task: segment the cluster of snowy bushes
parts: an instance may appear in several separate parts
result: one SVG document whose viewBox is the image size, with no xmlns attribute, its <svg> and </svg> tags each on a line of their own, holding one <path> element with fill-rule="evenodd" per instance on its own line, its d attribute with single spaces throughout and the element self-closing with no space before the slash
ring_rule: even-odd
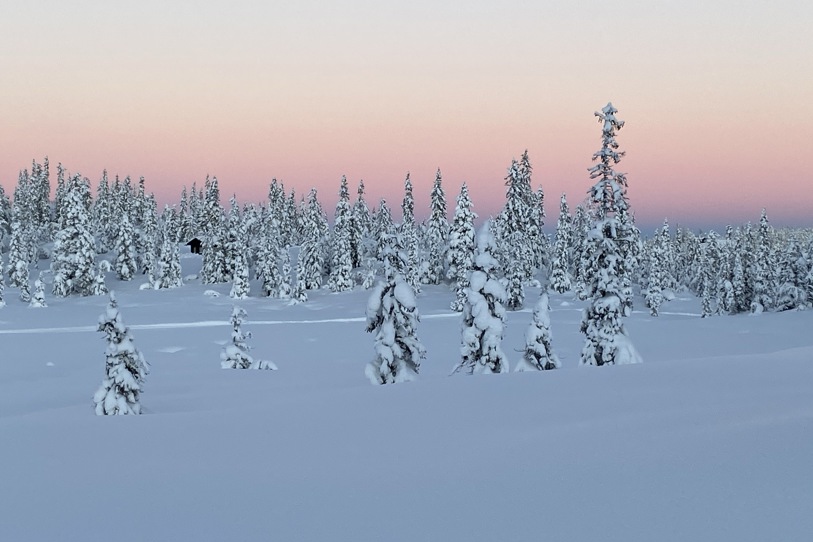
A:
<svg viewBox="0 0 813 542">
<path fill-rule="evenodd" d="M 235 299 L 256 295 L 306 303 L 309 291 L 326 287 L 338 293 L 358 287 L 373 288 L 367 312 L 368 329 L 375 333 L 376 353 L 366 372 L 373 383 L 408 381 L 418 373 L 424 353 L 416 334 L 418 320 L 415 299 L 423 285 L 447 283 L 455 293 L 450 309 L 463 313 L 462 358 L 456 372 L 502 372 L 508 369 L 499 346 L 504 312 L 525 307 L 525 287 L 542 283 L 549 290 L 591 300 L 581 326 L 586 338 L 581 363 L 599 365 L 640 361 L 625 332 L 622 319 L 631 313 L 634 293 L 640 292 L 653 316 L 677 291 L 691 291 L 703 299 L 703 315 L 808 308 L 813 301 L 813 231 L 772 229 L 764 212 L 757 226 L 729 227 L 723 235 L 679 229 L 673 237 L 666 222 L 649 240 L 641 237 L 627 199 L 627 177 L 614 169 L 623 156 L 615 136 L 625 123 L 617 118 L 611 103 L 595 114 L 601 126 L 601 144 L 588 175 L 595 183 L 572 214 L 562 194 L 555 236 L 551 240 L 544 232 L 544 191 L 532 185 L 532 168 L 527 151 L 507 168 L 505 204 L 499 213 L 486 222 L 475 243 L 475 214 L 466 184 L 461 185 L 450 223 L 441 173 L 438 169 L 430 195 L 428 219 L 417 222 L 411 176 L 405 177 L 399 224 L 384 199 L 371 209 L 366 200 L 362 181 L 353 200 L 346 179 L 342 177 L 332 227 L 314 189 L 301 198 L 274 178 L 265 203 L 240 205 L 233 196 L 227 209 L 222 206 L 217 178 L 207 177 L 202 188 L 183 189 L 179 203 L 159 210 L 154 196 L 146 191 L 143 177 L 134 185 L 129 177 L 109 179 L 105 171 L 93 197 L 90 180 L 78 174 L 69 175 L 60 164 L 52 200 L 48 158 L 21 172 L 11 201 L 0 187 L 0 245 L 7 254 L 4 273 L 0 274 L 0 303 L 5 281 L 31 306 L 45 307 L 46 284 L 53 296 L 108 294 L 108 276 L 122 282 L 145 276 L 144 287 L 158 290 L 183 286 L 179 246 L 197 237 L 202 245 L 202 265 L 198 280 L 204 284 L 231 283 L 230 296 Z M 524 368 L 551 368 L 558 365 L 549 347 L 545 295 L 537 304 Z M 248 358 L 237 342 L 223 363 L 235 367 L 263 365 Z M 145 371 L 134 371 L 132 381 L 116 385 L 132 396 Z M 107 334 L 122 335 L 115 324 L 109 324 Z M 31 271 L 39 272 L 32 286 Z"/>
</svg>

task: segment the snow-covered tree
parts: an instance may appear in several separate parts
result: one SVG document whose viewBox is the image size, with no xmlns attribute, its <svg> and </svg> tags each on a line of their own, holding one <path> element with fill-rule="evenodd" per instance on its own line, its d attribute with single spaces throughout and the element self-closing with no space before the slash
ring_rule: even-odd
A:
<svg viewBox="0 0 813 542">
<path fill-rule="evenodd" d="M 570 267 L 570 240 L 572 223 L 565 194 L 563 193 L 560 200 L 560 207 L 559 218 L 557 223 L 556 238 L 550 276 L 549 285 L 552 290 L 560 294 L 570 290 L 571 286 Z"/>
<path fill-rule="evenodd" d="M 109 305 L 99 319 L 98 330 L 104 333 L 107 341 L 105 375 L 101 386 L 94 396 L 95 411 L 97 415 L 124 415 L 141 413 L 140 397 L 145 378 L 149 371 L 149 367 L 142 354 L 136 347 L 129 329 L 123 323 L 114 294 L 111 292 Z"/>
<path fill-rule="evenodd" d="M 327 230 L 321 207 L 318 203 L 316 189 L 311 189 L 303 218 L 302 229 L 302 244 L 299 259 L 298 278 L 308 290 L 321 288 L 325 264 L 324 252 L 322 244 Z"/>
<path fill-rule="evenodd" d="M 543 292 L 534 308 L 532 321 L 526 332 L 525 339 L 526 343 L 524 354 L 515 368 L 515 372 L 557 369 L 562 365 L 553 351 L 551 341 L 549 297 L 547 293 Z"/>
<path fill-rule="evenodd" d="M 248 298 L 250 293 L 249 270 L 248 263 L 244 255 L 242 258 L 236 258 L 234 261 L 234 267 L 232 281 L 232 287 L 230 291 L 230 297 L 234 299 L 244 299 Z"/>
<path fill-rule="evenodd" d="M 477 249 L 469 279 L 469 284 L 465 291 L 466 299 L 463 309 L 461 360 L 452 371 L 472 374 L 476 372 L 489 373 L 503 373 L 509 370 L 507 359 L 501 348 L 505 322 L 505 311 L 504 304 L 507 296 L 504 288 L 495 274 L 499 265 L 495 257 L 496 245 L 487 220 L 477 236 Z"/>
<path fill-rule="evenodd" d="M 37 308 L 48 307 L 45 300 L 44 283 L 42 279 L 42 275 L 40 272 L 40 276 L 35 280 L 34 285 L 34 292 L 30 300 L 29 306 L 33 308 Z"/>
<path fill-rule="evenodd" d="M 581 365 L 598 365 L 636 363 L 642 361 L 631 342 L 621 320 L 628 310 L 624 277 L 629 277 L 631 272 L 627 267 L 628 262 L 623 246 L 634 242 L 634 234 L 621 218 L 628 210 L 626 195 L 627 181 L 625 175 L 612 169 L 624 154 L 618 150 L 615 134 L 625 124 L 615 116 L 618 110 L 609 102 L 601 111 L 595 113 L 602 125 L 602 147 L 592 158 L 599 163 L 590 168 L 590 178 L 598 180 L 589 193 L 595 207 L 593 230 L 588 234 L 590 278 L 588 293 L 592 303 L 584 312 L 581 327 L 586 339 L 581 355 Z"/>
<path fill-rule="evenodd" d="M 179 247 L 172 233 L 174 226 L 170 223 L 164 225 L 164 231 L 159 260 L 160 278 L 158 285 L 160 289 L 171 289 L 179 287 L 183 285 L 182 270 L 180 259 Z"/>
<path fill-rule="evenodd" d="M 108 295 L 109 291 L 106 282 L 106 273 L 111 270 L 110 264 L 107 260 L 103 260 L 99 263 L 97 272 L 94 277 L 94 282 L 92 288 L 92 295 L 97 296 Z"/>
<path fill-rule="evenodd" d="M 413 288 L 416 293 L 420 291 L 420 274 L 421 265 L 420 261 L 418 237 L 414 215 L 414 200 L 412 183 L 408 172 L 404 182 L 404 196 L 402 204 L 403 220 L 399 231 L 398 244 L 403 247 L 403 251 L 402 259 L 404 263 L 402 270 L 406 282 Z"/>
<path fill-rule="evenodd" d="M 395 251 L 391 237 L 385 240 L 384 277 L 373 290 L 369 299 L 366 312 L 366 330 L 375 334 L 375 358 L 365 367 L 365 374 L 373 384 L 399 383 L 414 380 L 418 374 L 421 360 L 425 357 L 425 349 L 417 337 L 417 327 L 419 316 L 413 289 L 390 263 L 394 258 L 391 253 Z"/>
<path fill-rule="evenodd" d="M 243 308 L 234 305 L 230 320 L 232 327 L 231 338 L 231 342 L 225 345 L 221 354 L 221 366 L 225 369 L 259 369 L 276 370 L 277 366 L 273 362 L 266 360 L 256 360 L 249 354 L 250 348 L 247 343 L 247 339 L 251 338 L 251 333 L 242 331 L 242 325 L 247 314 Z"/>
<path fill-rule="evenodd" d="M 118 224 L 118 231 L 114 241 L 114 249 L 116 257 L 114 266 L 118 280 L 127 281 L 132 279 L 137 269 L 135 239 L 135 231 L 126 213 L 119 218 Z"/>
<path fill-rule="evenodd" d="M 353 269 L 362 266 L 365 256 L 369 255 L 365 249 L 365 243 L 370 234 L 371 226 L 371 217 L 370 212 L 364 197 L 365 189 L 363 180 L 360 180 L 357 191 L 357 199 L 352 208 L 350 227 L 350 249 Z"/>
<path fill-rule="evenodd" d="M 438 284 L 444 277 L 444 266 L 448 244 L 448 240 L 450 229 L 447 218 L 446 199 L 442 184 L 442 178 L 440 169 L 438 169 L 430 196 L 430 215 L 426 235 L 426 241 L 428 256 L 428 265 L 427 282 L 431 284 Z"/>
<path fill-rule="evenodd" d="M 351 242 L 352 212 L 349 201 L 349 192 L 346 177 L 342 176 L 339 194 L 339 199 L 336 206 L 333 236 L 333 260 L 328 285 L 333 292 L 340 292 L 350 290 L 353 286 L 352 271 L 353 267 Z"/>
<path fill-rule="evenodd" d="M 475 240 L 474 220 L 477 216 L 472 210 L 472 205 L 465 182 L 459 194 L 449 238 L 449 249 L 447 253 L 447 278 L 452 282 L 452 286 L 455 291 L 455 298 L 452 302 L 451 309 L 457 312 L 462 312 L 465 302 L 465 291 L 469 284 L 469 274 L 472 268 L 474 258 Z"/>
<path fill-rule="evenodd" d="M 91 295 L 94 278 L 95 241 L 90 231 L 87 205 L 89 190 L 88 181 L 77 174 L 72 176 L 67 187 L 63 210 L 63 226 L 57 233 L 55 238 L 51 268 L 54 274 L 53 289 L 54 295 L 65 297 L 73 293 L 84 295 Z"/>
<path fill-rule="evenodd" d="M 754 249 L 754 257 L 749 270 L 749 277 L 753 292 L 753 299 L 751 303 L 751 312 L 757 313 L 774 308 L 776 273 L 777 262 L 775 257 L 776 251 L 773 245 L 773 233 L 768 221 L 766 210 L 762 211 Z"/>
</svg>

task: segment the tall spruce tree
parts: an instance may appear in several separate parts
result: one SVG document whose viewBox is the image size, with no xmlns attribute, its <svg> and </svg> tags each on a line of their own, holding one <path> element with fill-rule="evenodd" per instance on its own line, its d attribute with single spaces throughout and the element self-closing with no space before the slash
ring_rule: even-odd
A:
<svg viewBox="0 0 813 542">
<path fill-rule="evenodd" d="M 572 286 L 570 274 L 570 242 L 572 223 L 565 194 L 563 193 L 560 200 L 560 207 L 559 218 L 557 223 L 556 238 L 549 282 L 549 288 L 558 293 L 564 293 L 571 289 Z"/>
<path fill-rule="evenodd" d="M 71 177 L 67 187 L 63 210 L 63 227 L 56 233 L 51 268 L 54 275 L 53 292 L 56 296 L 65 297 L 73 293 L 84 295 L 91 295 L 94 278 L 95 241 L 90 230 L 88 203 L 89 186 L 87 180 L 77 174 Z"/>
<path fill-rule="evenodd" d="M 468 193 L 467 185 L 464 183 L 457 198 L 457 203 L 449 238 L 449 249 L 447 253 L 447 277 L 452 283 L 452 287 L 455 292 L 455 298 L 451 304 L 451 309 L 457 312 L 463 311 L 466 296 L 465 292 L 469 284 L 469 275 L 474 261 L 475 237 L 474 220 L 477 216 L 472 210 L 472 202 Z"/>
<path fill-rule="evenodd" d="M 614 170 L 614 165 L 618 163 L 623 155 L 615 138 L 616 132 L 624 126 L 624 122 L 616 118 L 617 109 L 609 102 L 601 111 L 595 113 L 602 125 L 602 147 L 592 157 L 598 163 L 589 169 L 590 175 L 596 182 L 589 192 L 594 208 L 594 218 L 593 227 L 588 236 L 590 277 L 588 292 L 591 301 L 582 318 L 581 329 L 586 339 L 581 355 L 581 364 L 598 366 L 641 362 L 641 358 L 633 346 L 622 323 L 622 318 L 627 311 L 624 277 L 629 277 L 631 270 L 627 268 L 629 261 L 624 255 L 635 240 L 633 231 L 622 219 L 628 209 L 626 195 L 627 181 L 625 175 Z"/>
<path fill-rule="evenodd" d="M 430 214 L 426 236 L 426 247 L 428 254 L 428 267 L 427 282 L 431 284 L 439 284 L 444 276 L 444 267 L 446 255 L 448 248 L 448 240 L 450 229 L 447 217 L 447 206 L 445 194 L 442 185 L 442 178 L 440 169 L 438 169 L 430 196 Z"/>
<path fill-rule="evenodd" d="M 333 259 L 330 276 L 328 282 L 330 289 L 334 292 L 342 292 L 352 289 L 353 285 L 352 273 L 353 265 L 352 256 L 351 237 L 353 225 L 352 212 L 349 201 L 349 192 L 346 177 L 342 176 L 339 194 L 339 199 L 336 206 L 333 236 Z"/>
</svg>

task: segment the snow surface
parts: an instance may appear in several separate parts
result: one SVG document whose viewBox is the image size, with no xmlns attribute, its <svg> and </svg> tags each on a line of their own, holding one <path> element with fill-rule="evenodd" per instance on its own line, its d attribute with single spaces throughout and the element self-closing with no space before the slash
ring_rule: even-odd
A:
<svg viewBox="0 0 813 542">
<path fill-rule="evenodd" d="M 49 307 L 31 311 L 8 287 L 0 316 L 0 541 L 225 541 L 307 540 L 398 541 L 810 541 L 813 521 L 813 311 L 700 318 L 700 299 L 676 298 L 658 318 L 651 318 L 640 297 L 625 325 L 645 364 L 619 367 L 579 367 L 581 309 L 586 305 L 569 294 L 550 296 L 553 347 L 562 362 L 561 370 L 486 376 L 447 375 L 460 354 L 460 315 L 447 310 L 454 294 L 445 286 L 425 286 L 416 300 L 422 318 L 417 330 L 427 351 L 417 382 L 372 387 L 362 372 L 373 353 L 373 338 L 364 331 L 364 313 L 370 292 L 357 288 L 350 292 L 310 291 L 308 302 L 290 307 L 285 301 L 252 297 L 241 302 L 251 316 L 243 326 L 253 332 L 252 347 L 276 361 L 279 371 L 222 371 L 219 361 L 222 339 L 229 335 L 230 284 L 204 286 L 193 281 L 176 290 L 138 291 L 138 285 L 109 278 L 122 314 L 151 369 L 144 384 L 141 416 L 95 417 L 91 398 L 103 376 L 105 341 L 94 325 L 107 304 L 107 297 L 46 298 Z M 504 351 L 521 351 L 531 311 L 508 312 Z M 199 272 L 199 257 L 182 259 L 186 274 Z M 539 290 L 527 289 L 528 301 L 535 300 Z M 202 295 L 209 288 L 221 297 Z"/>
</svg>

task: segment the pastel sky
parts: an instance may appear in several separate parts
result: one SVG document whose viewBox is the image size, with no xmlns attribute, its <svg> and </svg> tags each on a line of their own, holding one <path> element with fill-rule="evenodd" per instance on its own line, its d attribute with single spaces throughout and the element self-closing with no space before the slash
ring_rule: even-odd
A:
<svg viewBox="0 0 813 542">
<path fill-rule="evenodd" d="M 545 189 L 549 227 L 555 223 L 560 193 L 566 192 L 573 207 L 591 185 L 586 171 L 600 143 L 600 128 L 592 114 L 611 99 L 627 124 L 617 138 L 627 155 L 618 168 L 628 174 L 630 199 L 641 228 L 654 227 L 665 218 L 694 228 L 757 220 L 762 206 L 776 225 L 813 224 L 813 174 L 809 164 L 813 142 L 813 1 L 677 1 L 633 0 L 599 1 L 439 0 L 155 1 L 35 0 L 0 4 L 0 183 L 13 189 L 19 171 L 45 156 L 96 181 L 105 167 L 112 174 L 142 176 L 163 203 L 177 200 L 181 186 L 216 174 L 225 197 L 234 192 L 241 201 L 261 201 L 273 176 L 300 193 L 315 185 L 331 217 L 341 175 L 346 174 L 353 188 L 363 178 L 372 204 L 381 196 L 399 206 L 404 175 L 410 170 L 420 213 L 425 215 L 435 170 L 440 166 L 451 207 L 462 182 L 468 182 L 479 215 L 494 213 L 502 205 L 506 167 L 527 148 L 534 166 L 534 184 Z"/>
</svg>

